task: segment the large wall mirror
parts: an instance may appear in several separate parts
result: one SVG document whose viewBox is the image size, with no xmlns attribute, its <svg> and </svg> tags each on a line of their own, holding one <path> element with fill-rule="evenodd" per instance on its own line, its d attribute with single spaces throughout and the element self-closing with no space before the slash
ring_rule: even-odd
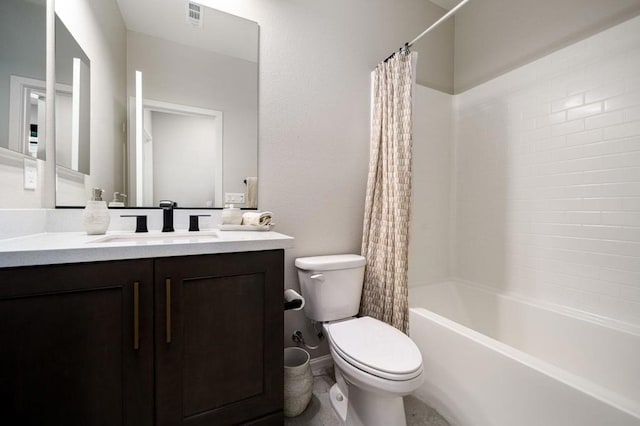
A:
<svg viewBox="0 0 640 426">
<path fill-rule="evenodd" d="M 60 45 L 62 41 L 73 44 L 66 36 L 56 38 L 56 62 L 63 49 L 70 52 L 66 56 L 67 83 L 91 87 L 87 97 L 78 99 L 91 105 L 80 110 L 89 113 L 88 135 L 61 139 L 59 125 L 56 118 L 56 153 L 65 157 L 64 168 L 59 162 L 56 185 L 56 205 L 61 206 L 84 206 L 92 187 L 104 188 L 109 202 L 114 192 L 126 194 L 125 205 L 131 207 L 157 207 L 161 199 L 175 200 L 179 207 L 221 207 L 232 199 L 241 207 L 258 207 L 249 202 L 257 190 L 258 60 L 259 29 L 257 23 L 184 0 L 68 0 L 55 2 L 56 15 L 75 43 L 76 50 Z M 56 100 L 56 116 L 62 107 Z M 74 68 L 79 73 L 74 83 Z"/>
</svg>

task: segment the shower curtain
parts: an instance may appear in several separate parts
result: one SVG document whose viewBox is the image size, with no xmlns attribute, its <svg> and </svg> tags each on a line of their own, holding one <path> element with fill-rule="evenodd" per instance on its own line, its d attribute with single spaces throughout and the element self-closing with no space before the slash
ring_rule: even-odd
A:
<svg viewBox="0 0 640 426">
<path fill-rule="evenodd" d="M 377 66 L 373 74 L 371 143 L 362 244 L 362 255 L 367 259 L 360 313 L 386 322 L 404 332 L 408 333 L 408 237 L 411 190 L 412 118 L 412 91 L 416 54 L 399 52 Z"/>
</svg>

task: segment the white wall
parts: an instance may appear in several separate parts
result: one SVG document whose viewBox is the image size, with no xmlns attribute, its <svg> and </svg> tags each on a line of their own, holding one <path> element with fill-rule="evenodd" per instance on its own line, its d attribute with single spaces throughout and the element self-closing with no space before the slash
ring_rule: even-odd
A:
<svg viewBox="0 0 640 426">
<path fill-rule="evenodd" d="M 463 93 L 455 97 L 456 157 L 456 273 L 461 278 L 629 322 L 640 324 L 640 73 L 640 17 L 634 19 L 551 54 Z"/>
<path fill-rule="evenodd" d="M 450 258 L 451 242 L 450 233 L 451 197 L 452 131 L 452 104 L 453 96 L 416 84 L 414 94 L 412 189 L 412 202 L 410 214 L 409 249 L 409 264 L 408 279 L 410 287 L 440 282 L 451 277 Z"/>
</svg>

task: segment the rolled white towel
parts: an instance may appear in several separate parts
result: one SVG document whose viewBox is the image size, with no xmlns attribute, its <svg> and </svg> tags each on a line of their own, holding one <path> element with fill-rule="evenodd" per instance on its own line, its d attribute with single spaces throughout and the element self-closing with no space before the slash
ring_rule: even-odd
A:
<svg viewBox="0 0 640 426">
<path fill-rule="evenodd" d="M 273 213 L 268 211 L 263 212 L 247 212 L 243 214 L 242 219 L 242 225 L 248 225 L 265 226 L 271 224 L 272 220 Z"/>
</svg>

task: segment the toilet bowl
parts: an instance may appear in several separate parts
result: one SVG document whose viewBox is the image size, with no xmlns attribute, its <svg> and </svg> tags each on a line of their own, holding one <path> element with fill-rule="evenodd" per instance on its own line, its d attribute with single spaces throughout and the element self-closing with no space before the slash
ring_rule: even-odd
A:
<svg viewBox="0 0 640 426">
<path fill-rule="evenodd" d="M 347 425 L 386 426 L 405 426 L 406 422 L 402 397 L 416 390 L 423 382 L 422 358 L 419 349 L 408 336 L 391 326 L 371 317 L 355 317 L 359 308 L 364 272 L 365 258 L 355 255 L 334 255 L 295 259 L 301 290 L 306 302 L 304 310 L 307 317 L 323 323 L 323 328 L 328 340 L 336 374 L 336 383 L 329 392 L 332 406 L 342 421 Z"/>
<path fill-rule="evenodd" d="M 413 341 L 395 328 L 370 317 L 362 317 L 327 324 L 323 327 L 328 338 L 330 349 L 336 372 L 336 376 L 340 378 L 330 391 L 331 405 L 346 425 L 405 425 L 406 422 L 402 397 L 416 390 L 423 383 L 423 371 L 422 360 L 419 350 Z"/>
</svg>

